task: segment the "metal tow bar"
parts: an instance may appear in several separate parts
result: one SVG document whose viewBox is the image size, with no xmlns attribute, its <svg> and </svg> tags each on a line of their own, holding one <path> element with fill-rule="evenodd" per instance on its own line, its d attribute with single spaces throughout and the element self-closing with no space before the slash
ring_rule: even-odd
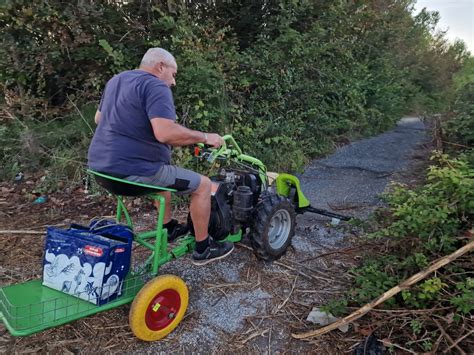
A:
<svg viewBox="0 0 474 355">
<path fill-rule="evenodd" d="M 352 217 L 339 214 L 326 210 L 317 208 L 310 206 L 306 206 L 308 207 L 299 208 L 297 212 L 300 213 L 305 213 L 307 212 L 314 213 L 322 215 L 333 218 L 336 218 L 341 220 L 346 221 L 350 220 Z"/>
</svg>

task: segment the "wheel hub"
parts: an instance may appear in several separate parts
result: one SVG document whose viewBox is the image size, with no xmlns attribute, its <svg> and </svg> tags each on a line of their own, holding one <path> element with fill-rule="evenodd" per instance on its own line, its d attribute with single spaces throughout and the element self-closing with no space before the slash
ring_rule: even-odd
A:
<svg viewBox="0 0 474 355">
<path fill-rule="evenodd" d="M 150 303 L 147 309 L 145 316 L 145 321 L 149 329 L 157 331 L 165 328 L 172 322 L 179 310 L 181 305 L 181 300 L 179 295 L 177 291 L 170 289 L 168 289 L 161 292 L 154 297 Z"/>
<path fill-rule="evenodd" d="M 291 230 L 291 218 L 290 213 L 286 210 L 282 209 L 275 212 L 271 218 L 269 227 L 268 236 L 269 243 L 271 247 L 277 249 L 284 245 L 288 237 Z"/>
</svg>

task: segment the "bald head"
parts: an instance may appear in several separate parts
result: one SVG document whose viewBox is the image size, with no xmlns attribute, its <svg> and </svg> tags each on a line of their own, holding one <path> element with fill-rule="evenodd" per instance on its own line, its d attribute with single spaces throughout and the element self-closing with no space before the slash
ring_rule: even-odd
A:
<svg viewBox="0 0 474 355">
<path fill-rule="evenodd" d="M 165 50 L 161 48 L 150 48 L 145 54 L 142 59 L 139 69 L 150 73 L 157 77 L 164 82 L 170 87 L 176 85 L 176 81 L 177 67 L 176 61 L 172 54 Z"/>
<path fill-rule="evenodd" d="M 140 67 L 153 67 L 157 64 L 161 62 L 165 63 L 165 64 L 177 67 L 176 61 L 173 55 L 169 52 L 164 49 L 160 48 L 150 48 L 144 55 L 140 64 Z"/>
</svg>

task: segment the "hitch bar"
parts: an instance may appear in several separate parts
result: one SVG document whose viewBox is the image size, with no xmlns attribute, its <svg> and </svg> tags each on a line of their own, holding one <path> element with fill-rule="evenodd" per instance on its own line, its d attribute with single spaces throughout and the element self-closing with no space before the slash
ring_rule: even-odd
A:
<svg viewBox="0 0 474 355">
<path fill-rule="evenodd" d="M 352 217 L 339 214 L 327 210 L 316 208 L 311 206 L 307 206 L 307 207 L 298 208 L 297 213 L 300 214 L 308 212 L 323 215 L 329 217 L 336 218 L 341 220 L 346 221 L 350 220 Z"/>
</svg>

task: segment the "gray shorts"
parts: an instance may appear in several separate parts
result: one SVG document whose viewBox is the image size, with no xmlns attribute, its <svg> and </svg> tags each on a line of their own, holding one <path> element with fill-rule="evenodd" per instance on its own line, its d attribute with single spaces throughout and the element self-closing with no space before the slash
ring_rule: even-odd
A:
<svg viewBox="0 0 474 355">
<path fill-rule="evenodd" d="M 201 175 L 190 170 L 171 165 L 163 165 L 158 172 L 151 176 L 129 176 L 124 179 L 134 182 L 137 182 L 145 184 L 176 189 L 178 195 L 186 195 L 192 193 L 199 187 L 201 180 Z"/>
</svg>

